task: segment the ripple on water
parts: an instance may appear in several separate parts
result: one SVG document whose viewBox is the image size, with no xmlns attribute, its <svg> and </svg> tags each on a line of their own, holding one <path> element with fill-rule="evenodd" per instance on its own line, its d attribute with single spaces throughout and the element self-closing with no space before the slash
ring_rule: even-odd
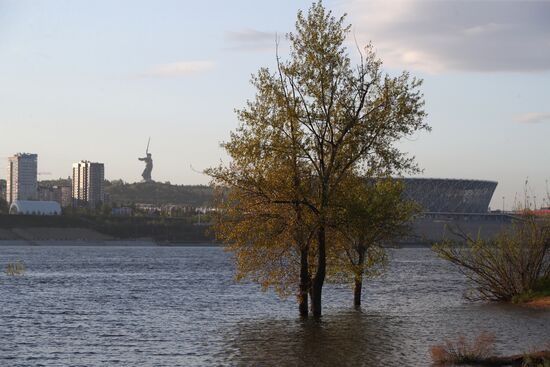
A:
<svg viewBox="0 0 550 367">
<path fill-rule="evenodd" d="M 497 334 L 497 351 L 504 353 L 520 352 L 550 340 L 550 313 L 546 310 L 527 309 L 511 305 L 470 304 L 464 301 L 462 295 L 466 288 L 464 280 L 450 265 L 436 258 L 429 249 L 420 248 L 392 250 L 389 270 L 384 278 L 369 280 L 364 288 L 364 306 L 361 313 L 350 309 L 351 293 L 349 287 L 328 285 L 324 293 L 324 316 L 321 324 L 296 319 L 296 306 L 293 299 L 279 300 L 272 292 L 264 293 L 254 284 L 234 284 L 231 256 L 218 247 L 1 247 L 0 265 L 17 258 L 25 261 L 26 273 L 24 277 L 0 276 L 0 365 L 19 366 L 37 365 L 128 366 L 279 365 L 424 366 L 430 363 L 428 352 L 430 346 L 462 333 L 470 336 L 484 329 Z"/>
</svg>

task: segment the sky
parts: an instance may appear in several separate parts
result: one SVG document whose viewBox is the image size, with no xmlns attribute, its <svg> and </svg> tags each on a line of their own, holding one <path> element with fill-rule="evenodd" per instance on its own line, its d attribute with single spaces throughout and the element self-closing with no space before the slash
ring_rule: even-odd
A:
<svg viewBox="0 0 550 367">
<path fill-rule="evenodd" d="M 171 1 L 0 0 L 0 178 L 6 178 L 6 158 L 17 152 L 37 152 L 40 180 L 70 176 L 72 163 L 83 159 L 105 163 L 106 178 L 138 182 L 144 166 L 137 158 L 144 156 L 148 138 L 154 161 L 153 180 L 183 184 L 207 184 L 209 180 L 201 171 L 228 159 L 220 145 L 239 124 L 234 111 L 255 95 L 249 77 L 262 66 L 273 67 L 275 59 L 275 40 L 279 36 L 283 53 L 288 48 L 283 36 L 294 28 L 297 10 L 307 10 L 312 2 L 295 0 Z M 499 181 L 490 207 L 511 209 L 527 196 L 540 207 L 546 199 L 546 182 L 550 177 L 550 1 L 403 1 L 325 0 L 324 5 L 339 16 L 345 13 L 353 29 L 347 42 L 352 59 L 358 58 L 355 44 L 366 45 L 370 40 L 384 62 L 384 70 L 393 75 L 405 70 L 424 80 L 423 91 L 432 132 L 421 133 L 399 143 L 401 149 L 416 157 L 425 177 L 483 179 Z"/>
</svg>

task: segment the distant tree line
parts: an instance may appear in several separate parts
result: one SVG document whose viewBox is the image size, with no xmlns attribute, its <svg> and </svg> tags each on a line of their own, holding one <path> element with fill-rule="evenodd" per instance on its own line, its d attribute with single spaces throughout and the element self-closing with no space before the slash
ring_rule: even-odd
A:
<svg viewBox="0 0 550 367">
<path fill-rule="evenodd" d="M 0 197 L 0 214 L 7 214 L 9 211 L 9 207 L 7 202 L 4 197 Z"/>
</svg>

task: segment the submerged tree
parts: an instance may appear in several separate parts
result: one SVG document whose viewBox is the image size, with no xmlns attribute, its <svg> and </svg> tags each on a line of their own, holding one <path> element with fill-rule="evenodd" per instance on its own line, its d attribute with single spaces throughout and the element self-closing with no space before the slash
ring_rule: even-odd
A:
<svg viewBox="0 0 550 367">
<path fill-rule="evenodd" d="M 259 282 L 265 290 L 272 285 L 280 295 L 289 295 L 298 283 L 299 313 L 304 317 L 308 315 L 308 294 L 310 287 L 309 257 L 313 231 L 311 213 L 304 211 L 302 199 L 311 188 L 312 173 L 299 154 L 298 145 L 303 137 L 295 118 L 288 114 L 286 106 L 274 106 L 273 101 L 283 95 L 274 77 L 264 69 L 251 81 L 258 90 L 256 101 L 248 103 L 248 109 L 237 112 L 241 121 L 246 122 L 232 135 L 232 139 L 223 145 L 233 160 L 228 167 L 221 166 L 207 171 L 217 188 L 216 201 L 219 209 L 215 217 L 214 228 L 218 239 L 229 244 L 228 248 L 236 254 L 237 270 L 237 280 L 246 278 Z"/>
<path fill-rule="evenodd" d="M 389 177 L 366 181 L 358 176 L 341 195 L 342 210 L 340 216 L 340 223 L 336 224 L 334 237 L 335 245 L 332 250 L 331 263 L 331 273 L 339 280 L 353 284 L 353 302 L 355 307 L 359 307 L 361 303 L 361 294 L 364 277 L 372 277 L 381 275 L 387 262 L 385 247 L 398 238 L 409 233 L 409 225 L 413 215 L 418 212 L 418 204 L 403 198 L 403 182 Z"/>
<path fill-rule="evenodd" d="M 277 275 L 294 271 L 289 258 L 290 248 L 303 250 L 300 256 L 300 269 L 311 269 L 302 277 L 288 276 L 305 282 L 310 278 L 309 290 L 313 315 L 320 318 L 322 290 L 327 272 L 327 250 L 332 244 L 327 241 L 327 232 L 331 225 L 331 218 L 347 178 L 354 175 L 368 176 L 381 170 L 389 173 L 415 169 L 414 161 L 395 147 L 394 143 L 403 137 L 430 128 L 424 123 L 423 97 L 419 90 L 422 81 L 410 77 L 407 72 L 393 78 L 382 73 L 380 61 L 369 44 L 359 56 L 359 63 L 353 67 L 344 45 L 350 26 L 345 24 L 345 16 L 336 18 L 319 2 L 312 5 L 307 14 L 298 13 L 295 32 L 288 34 L 290 52 L 288 60 L 284 61 L 277 55 L 277 70 L 261 69 L 251 82 L 257 89 L 256 97 L 238 114 L 241 124 L 224 146 L 232 160 L 231 164 L 206 171 L 213 177 L 213 184 L 229 189 L 231 199 L 221 208 L 230 213 L 232 204 L 236 212 L 229 221 L 224 214 L 220 215 L 217 227 L 222 239 L 232 242 L 231 248 L 239 254 L 259 244 L 266 248 L 270 246 L 269 253 L 283 254 L 277 264 L 265 264 L 256 257 L 263 254 L 247 253 L 247 260 L 236 264 L 243 275 L 273 274 L 274 265 L 279 267 Z M 260 207 L 259 213 L 283 213 L 286 218 L 280 221 L 287 240 L 270 240 L 270 230 L 260 234 L 257 227 L 246 224 Z M 225 236 L 227 225 L 234 226 L 242 222 L 239 233 Z M 263 263 L 252 270 L 244 265 L 246 261 Z M 300 287 L 302 297 L 305 287 Z"/>
</svg>

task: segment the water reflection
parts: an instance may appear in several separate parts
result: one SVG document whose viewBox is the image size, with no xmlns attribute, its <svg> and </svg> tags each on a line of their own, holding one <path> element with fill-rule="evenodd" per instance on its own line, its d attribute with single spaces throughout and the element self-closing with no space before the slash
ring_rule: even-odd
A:
<svg viewBox="0 0 550 367">
<path fill-rule="evenodd" d="M 322 322 L 295 320 L 268 320 L 260 321 L 254 320 L 238 323 L 227 331 L 225 337 L 227 344 L 224 348 L 226 352 L 231 351 L 229 365 L 276 365 L 293 366 L 300 365 L 323 366 L 365 366 L 400 365 L 406 360 L 413 362 L 403 352 L 404 341 L 397 322 L 389 317 L 377 314 L 367 314 L 357 311 L 350 311 L 334 315 L 325 316 Z"/>
</svg>

